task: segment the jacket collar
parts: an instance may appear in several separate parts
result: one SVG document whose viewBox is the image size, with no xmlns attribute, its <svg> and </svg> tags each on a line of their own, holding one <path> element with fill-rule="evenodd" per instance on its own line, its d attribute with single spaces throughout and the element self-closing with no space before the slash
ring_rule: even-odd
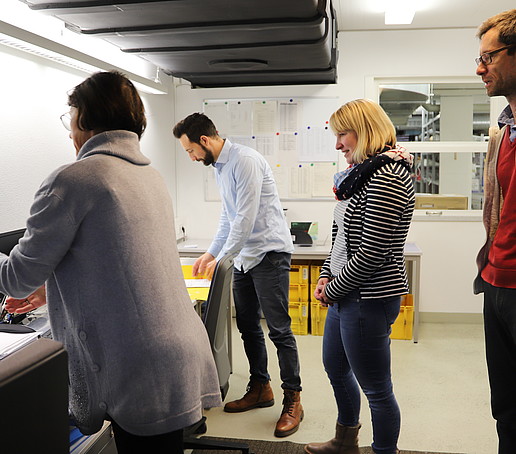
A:
<svg viewBox="0 0 516 454">
<path fill-rule="evenodd" d="M 115 156 L 130 162 L 136 165 L 148 165 L 152 162 L 141 153 L 139 141 L 137 134 L 129 131 L 121 130 L 116 130 L 112 131 L 108 131 L 97 134 L 89 139 L 81 148 L 77 156 L 77 161 L 84 159 L 96 154 L 101 154 Z"/>
</svg>

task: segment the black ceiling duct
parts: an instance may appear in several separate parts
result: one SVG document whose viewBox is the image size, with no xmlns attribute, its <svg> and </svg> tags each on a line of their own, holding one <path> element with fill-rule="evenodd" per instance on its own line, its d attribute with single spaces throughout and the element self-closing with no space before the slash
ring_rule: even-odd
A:
<svg viewBox="0 0 516 454">
<path fill-rule="evenodd" d="M 117 46 L 124 52 L 135 54 L 158 66 L 167 74 L 188 80 L 195 87 L 225 87 L 229 86 L 322 84 L 335 83 L 337 58 L 336 43 L 337 26 L 331 0 L 174 0 L 170 1 L 140 0 L 124 0 L 116 2 L 101 0 L 55 0 L 51 2 L 41 0 L 21 0 L 31 8 L 54 16 L 65 22 L 67 28 L 82 34 L 99 37 Z"/>
</svg>

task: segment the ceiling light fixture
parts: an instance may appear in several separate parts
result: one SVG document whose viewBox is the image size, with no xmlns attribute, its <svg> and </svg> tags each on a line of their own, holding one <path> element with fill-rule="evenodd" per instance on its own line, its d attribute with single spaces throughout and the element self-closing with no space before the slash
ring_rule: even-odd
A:
<svg viewBox="0 0 516 454">
<path fill-rule="evenodd" d="M 167 94 L 162 84 L 122 69 L 107 62 L 38 35 L 10 24 L 0 21 L 0 44 L 15 48 L 29 53 L 79 70 L 89 74 L 100 71 L 104 71 L 117 70 L 125 74 L 133 83 L 137 89 L 150 94 Z"/>
<path fill-rule="evenodd" d="M 416 7 L 414 5 L 414 0 L 387 0 L 385 8 L 385 25 L 411 24 L 413 20 L 416 11 Z"/>
</svg>

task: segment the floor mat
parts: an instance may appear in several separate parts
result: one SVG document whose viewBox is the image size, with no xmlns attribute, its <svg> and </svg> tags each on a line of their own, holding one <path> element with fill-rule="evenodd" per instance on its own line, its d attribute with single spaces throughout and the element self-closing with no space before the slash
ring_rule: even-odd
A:
<svg viewBox="0 0 516 454">
<path fill-rule="evenodd" d="M 304 449 L 304 444 L 295 443 L 286 441 L 267 441 L 259 440 L 237 439 L 222 438 L 202 437 L 202 439 L 208 440 L 227 441 L 233 443 L 240 443 L 247 444 L 250 449 L 250 453 L 257 454 L 305 454 Z M 194 449 L 192 454 L 234 454 L 235 450 L 219 450 L 215 451 L 211 450 Z M 421 451 L 401 450 L 400 454 L 461 454 L 459 453 L 444 453 Z M 360 447 L 360 454 L 374 454 L 370 447 Z"/>
</svg>

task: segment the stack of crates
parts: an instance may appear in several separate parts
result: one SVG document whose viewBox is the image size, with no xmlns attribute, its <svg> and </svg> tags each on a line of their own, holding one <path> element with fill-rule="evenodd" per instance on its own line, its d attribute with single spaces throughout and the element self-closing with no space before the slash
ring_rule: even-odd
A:
<svg viewBox="0 0 516 454">
<path fill-rule="evenodd" d="M 313 335 L 322 336 L 324 333 L 324 329 L 327 312 L 328 308 L 321 305 L 319 301 L 315 299 L 313 295 L 316 288 L 320 273 L 321 266 L 310 265 L 310 296 L 311 304 L 310 308 L 311 320 L 311 334 Z"/>
<path fill-rule="evenodd" d="M 309 269 L 308 265 L 292 265 L 290 272 L 289 305 L 289 314 L 291 318 L 291 326 L 293 334 L 304 335 L 308 334 L 308 322 L 309 300 Z"/>
<path fill-rule="evenodd" d="M 399 315 L 394 323 L 391 328 L 392 330 L 390 337 L 392 339 L 399 339 L 408 340 L 412 339 L 413 327 L 414 306 L 413 295 L 411 294 L 406 294 L 401 297 L 401 304 L 400 311 Z"/>
</svg>

